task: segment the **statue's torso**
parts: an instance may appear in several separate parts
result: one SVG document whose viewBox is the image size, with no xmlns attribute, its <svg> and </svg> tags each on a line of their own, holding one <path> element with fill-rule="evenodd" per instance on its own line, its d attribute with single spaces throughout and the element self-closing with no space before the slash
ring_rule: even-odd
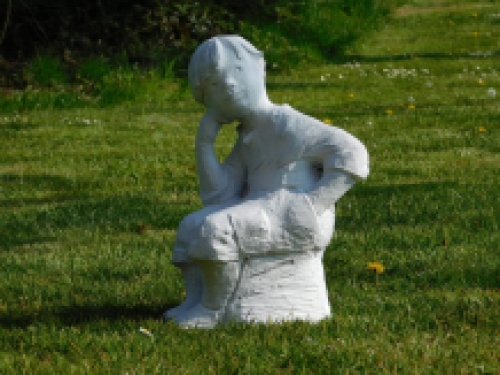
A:
<svg viewBox="0 0 500 375">
<path fill-rule="evenodd" d="M 275 115 L 269 117 L 269 121 L 251 132 L 239 134 L 241 138 L 240 149 L 241 157 L 245 165 L 247 190 L 249 194 L 274 191 L 284 188 L 292 191 L 301 192 L 310 191 L 321 177 L 321 166 L 303 158 L 302 154 L 305 134 L 296 130 L 290 123 L 297 122 L 297 118 L 292 118 L 288 112 L 292 110 L 288 106 L 277 107 Z"/>
</svg>

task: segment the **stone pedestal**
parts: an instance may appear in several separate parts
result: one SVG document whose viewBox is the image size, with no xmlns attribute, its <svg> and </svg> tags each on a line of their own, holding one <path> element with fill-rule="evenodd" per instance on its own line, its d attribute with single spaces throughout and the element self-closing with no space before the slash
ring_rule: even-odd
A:
<svg viewBox="0 0 500 375">
<path fill-rule="evenodd" d="M 225 321 L 266 322 L 274 322 L 292 320 L 302 320 L 315 322 L 330 316 L 330 308 L 322 261 L 322 253 L 288 253 L 290 254 L 271 255 L 244 259 L 242 265 L 242 271 L 238 285 L 226 309 Z"/>
</svg>

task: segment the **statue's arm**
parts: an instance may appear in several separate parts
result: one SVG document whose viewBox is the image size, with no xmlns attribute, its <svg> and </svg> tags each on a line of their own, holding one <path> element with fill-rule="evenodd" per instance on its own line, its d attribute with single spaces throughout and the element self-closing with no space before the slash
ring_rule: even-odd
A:
<svg viewBox="0 0 500 375">
<path fill-rule="evenodd" d="M 238 152 L 235 148 L 223 164 L 220 163 L 215 152 L 214 145 L 218 133 L 223 123 L 217 121 L 212 111 L 208 111 L 203 118 L 200 123 L 196 137 L 195 148 L 197 167 L 200 185 L 200 195 L 204 205 L 215 204 L 223 202 L 240 196 L 242 188 L 244 171 L 238 156 Z"/>
<path fill-rule="evenodd" d="M 335 202 L 341 198 L 355 183 L 356 181 L 354 177 L 348 173 L 342 170 L 330 169 L 324 169 L 322 178 L 318 182 L 313 190 L 309 192 L 309 197 L 318 215 L 320 215 L 325 211 L 331 208 Z"/>
<path fill-rule="evenodd" d="M 322 123 L 316 127 L 316 130 L 309 133 L 310 139 L 306 142 L 308 146 L 305 151 L 307 158 L 320 165 L 322 170 L 322 175 L 320 179 L 309 193 L 310 199 L 318 214 L 322 213 L 327 209 L 331 208 L 335 202 L 341 198 L 359 179 L 365 179 L 369 174 L 368 153 L 366 147 L 355 137 L 344 130 L 326 125 Z"/>
</svg>

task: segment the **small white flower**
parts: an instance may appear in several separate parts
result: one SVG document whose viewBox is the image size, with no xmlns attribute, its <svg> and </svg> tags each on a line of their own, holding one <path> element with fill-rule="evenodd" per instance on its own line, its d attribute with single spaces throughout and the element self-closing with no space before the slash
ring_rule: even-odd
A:
<svg viewBox="0 0 500 375">
<path fill-rule="evenodd" d="M 150 337 L 154 336 L 153 335 L 150 331 L 145 328 L 141 327 L 140 327 L 139 331 L 144 334 Z"/>
<path fill-rule="evenodd" d="M 426 84 L 427 87 L 429 88 L 433 87 L 433 83 L 431 81 L 427 81 Z"/>
<path fill-rule="evenodd" d="M 495 98 L 496 96 L 496 90 L 493 88 L 489 88 L 488 91 L 488 96 L 492 97 L 490 98 Z"/>
<path fill-rule="evenodd" d="M 408 102 L 411 103 L 415 103 L 415 98 L 413 96 L 409 96 L 411 97 L 408 97 Z"/>
<path fill-rule="evenodd" d="M 341 74 L 339 74 L 338 78 L 341 79 L 343 79 L 343 75 Z"/>
<path fill-rule="evenodd" d="M 323 76 L 322 75 L 320 79 L 322 80 L 320 81 L 325 81 L 325 77 Z"/>
</svg>

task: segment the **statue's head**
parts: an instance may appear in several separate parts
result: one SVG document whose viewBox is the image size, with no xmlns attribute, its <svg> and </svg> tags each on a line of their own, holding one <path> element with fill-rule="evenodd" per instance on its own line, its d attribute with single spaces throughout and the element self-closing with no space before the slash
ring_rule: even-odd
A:
<svg viewBox="0 0 500 375">
<path fill-rule="evenodd" d="M 216 36 L 201 44 L 194 53 L 190 61 L 188 71 L 190 86 L 195 100 L 206 107 L 217 111 L 230 120 L 236 119 L 240 114 L 257 106 L 262 95 L 267 95 L 265 91 L 265 63 L 262 52 L 258 50 L 244 38 L 235 35 Z"/>
</svg>

